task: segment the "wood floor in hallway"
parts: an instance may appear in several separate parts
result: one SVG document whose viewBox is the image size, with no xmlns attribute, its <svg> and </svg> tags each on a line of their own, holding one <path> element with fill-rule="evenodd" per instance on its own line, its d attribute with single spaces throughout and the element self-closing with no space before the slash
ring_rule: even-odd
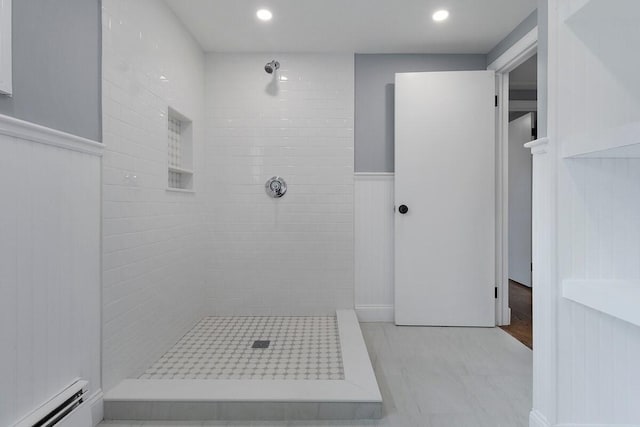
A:
<svg viewBox="0 0 640 427">
<path fill-rule="evenodd" d="M 507 326 L 502 326 L 502 329 L 513 336 L 528 347 L 533 349 L 532 322 L 532 289 L 514 281 L 510 280 L 509 287 L 509 303 L 511 310 L 511 324 Z"/>
<path fill-rule="evenodd" d="M 499 328 L 398 327 L 389 323 L 363 323 L 362 330 L 384 399 L 382 420 L 320 421 L 184 422 L 103 422 L 100 427 L 211 426 L 360 426 L 415 427 L 527 427 L 532 397 L 532 351 Z"/>
</svg>

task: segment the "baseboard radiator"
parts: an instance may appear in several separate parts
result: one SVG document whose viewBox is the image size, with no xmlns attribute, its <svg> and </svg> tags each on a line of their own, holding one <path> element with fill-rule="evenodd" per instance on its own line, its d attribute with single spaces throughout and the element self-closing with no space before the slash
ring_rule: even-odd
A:
<svg viewBox="0 0 640 427">
<path fill-rule="evenodd" d="M 78 379 L 69 386 L 15 424 L 14 427 L 86 427 L 91 425 L 91 412 L 88 405 L 82 405 L 88 397 L 88 382 L 84 380 Z"/>
</svg>

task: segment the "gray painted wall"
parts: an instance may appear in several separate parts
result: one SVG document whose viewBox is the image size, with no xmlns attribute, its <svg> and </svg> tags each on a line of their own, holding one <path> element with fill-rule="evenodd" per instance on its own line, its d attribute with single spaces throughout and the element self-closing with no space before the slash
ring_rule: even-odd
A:
<svg viewBox="0 0 640 427">
<path fill-rule="evenodd" d="M 13 21 L 12 25 L 13 61 L 13 97 L 0 96 L 0 113 L 91 139 L 101 141 L 101 13 L 100 0 L 17 0 L 12 3 Z"/>
<path fill-rule="evenodd" d="M 538 23 L 537 10 L 533 12 L 524 20 L 509 34 L 492 49 L 487 55 L 487 64 L 491 64 L 496 59 L 515 43 L 535 27 Z"/>
<path fill-rule="evenodd" d="M 454 55 L 386 54 L 356 54 L 355 59 L 355 172 L 394 172 L 394 91 L 395 73 L 406 72 L 481 70 L 486 69 L 486 55 Z"/>
</svg>

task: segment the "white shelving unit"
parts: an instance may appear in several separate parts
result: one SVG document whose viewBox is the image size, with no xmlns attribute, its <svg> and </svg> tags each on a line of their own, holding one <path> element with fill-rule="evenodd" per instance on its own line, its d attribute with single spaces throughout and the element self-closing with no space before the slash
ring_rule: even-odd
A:
<svg viewBox="0 0 640 427">
<path fill-rule="evenodd" d="M 640 260 L 635 258 L 640 251 L 640 242 L 635 223 L 640 217 L 640 201 L 636 190 L 640 164 L 640 120 L 640 81 L 637 77 L 637 71 L 640 67 L 640 57 L 628 49 L 640 46 L 640 33 L 637 22 L 640 12 L 640 2 L 636 0 L 616 0 L 614 8 L 611 0 L 573 0 L 558 3 L 564 27 L 559 47 L 563 53 L 559 59 L 559 131 L 560 155 L 567 162 L 567 169 L 571 178 L 568 189 L 572 199 L 571 210 L 564 213 L 581 227 L 571 226 L 570 240 L 566 245 L 568 259 L 580 254 L 581 260 L 572 263 L 571 275 L 577 279 L 563 280 L 562 296 L 587 307 L 640 326 L 640 283 L 637 270 L 629 267 Z M 598 277 L 598 280 L 587 280 L 580 277 Z M 616 250 L 615 256 L 604 249 Z M 624 238 L 629 232 L 633 238 Z"/>
</svg>

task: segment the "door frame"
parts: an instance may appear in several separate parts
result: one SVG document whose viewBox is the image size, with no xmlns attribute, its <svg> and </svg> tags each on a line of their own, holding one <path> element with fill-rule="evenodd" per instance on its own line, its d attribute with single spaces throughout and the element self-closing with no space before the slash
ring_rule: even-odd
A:
<svg viewBox="0 0 640 427">
<path fill-rule="evenodd" d="M 496 285 L 497 289 L 496 308 L 496 325 L 510 325 L 511 312 L 509 305 L 509 280 L 508 261 L 509 257 L 508 230 L 508 137 L 509 115 L 509 73 L 537 53 L 538 47 L 538 27 L 536 26 L 486 67 L 495 72 L 496 80 L 496 91 L 498 102 L 496 120 L 496 258 Z"/>
</svg>

